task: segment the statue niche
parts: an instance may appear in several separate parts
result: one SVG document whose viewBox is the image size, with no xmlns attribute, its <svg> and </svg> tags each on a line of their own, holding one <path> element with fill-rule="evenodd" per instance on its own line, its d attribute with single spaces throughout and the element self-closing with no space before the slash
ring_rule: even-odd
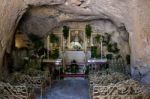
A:
<svg viewBox="0 0 150 99">
<path fill-rule="evenodd" d="M 70 49 L 73 50 L 83 50 L 84 46 L 83 48 L 84 38 L 84 34 L 82 30 L 71 30 L 70 33 Z"/>
</svg>

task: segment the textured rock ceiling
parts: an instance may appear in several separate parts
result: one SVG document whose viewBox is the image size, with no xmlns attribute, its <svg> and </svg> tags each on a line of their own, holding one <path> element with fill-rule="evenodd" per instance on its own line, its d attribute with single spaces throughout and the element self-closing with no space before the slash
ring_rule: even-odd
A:
<svg viewBox="0 0 150 99">
<path fill-rule="evenodd" d="M 123 14 L 124 14 L 126 10 L 121 10 L 126 8 L 128 2 L 123 1 L 119 0 L 111 1 L 113 0 L 70 0 L 62 1 L 56 0 L 55 2 L 53 1 L 48 1 L 54 6 L 49 6 L 31 7 L 29 11 L 23 17 L 19 28 L 23 31 L 27 33 L 35 33 L 42 36 L 49 32 L 52 29 L 56 27 L 61 25 L 62 23 L 70 21 L 88 21 L 93 20 L 108 19 L 114 22 L 114 24 L 118 25 L 118 28 L 120 24 L 124 23 L 124 18 Z M 25 1 L 28 2 L 28 0 Z M 44 3 L 42 2 L 41 2 L 39 3 Z M 117 5 L 119 4 L 120 6 Z M 31 1 L 30 2 L 31 4 Z M 56 24 L 53 24 L 54 23 Z"/>
</svg>

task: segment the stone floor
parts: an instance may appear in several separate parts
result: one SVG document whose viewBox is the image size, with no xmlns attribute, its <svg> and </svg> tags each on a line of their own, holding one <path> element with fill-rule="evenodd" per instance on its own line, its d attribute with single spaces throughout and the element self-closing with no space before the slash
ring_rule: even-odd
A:
<svg viewBox="0 0 150 99">
<path fill-rule="evenodd" d="M 51 88 L 48 88 L 47 92 L 46 93 L 46 97 L 43 99 L 89 99 L 88 85 L 88 81 L 84 79 L 65 79 L 67 80 L 63 80 L 55 81 Z M 40 99 L 39 95 L 38 97 L 37 95 L 36 99 Z"/>
</svg>

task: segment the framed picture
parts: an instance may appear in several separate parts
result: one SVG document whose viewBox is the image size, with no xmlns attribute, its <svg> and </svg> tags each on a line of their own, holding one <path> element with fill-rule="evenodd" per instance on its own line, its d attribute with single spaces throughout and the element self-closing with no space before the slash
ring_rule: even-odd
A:
<svg viewBox="0 0 150 99">
<path fill-rule="evenodd" d="M 57 39 L 58 37 L 57 43 L 52 43 L 54 44 L 51 43 L 50 47 L 51 45 L 50 49 L 52 49 L 54 47 L 59 47 L 61 50 L 63 46 L 63 39 L 62 34 L 58 33 L 53 33 L 56 37 Z M 50 39 L 51 39 L 51 38 L 50 37 Z"/>
<path fill-rule="evenodd" d="M 95 33 L 93 33 L 91 37 L 91 42 L 93 46 L 97 45 L 96 38 L 97 34 Z"/>
<path fill-rule="evenodd" d="M 74 50 L 83 50 L 84 48 L 84 31 L 83 30 L 75 29 L 71 29 L 69 35 L 69 49 Z"/>
<path fill-rule="evenodd" d="M 63 35 L 59 33 L 56 33 L 56 34 L 59 39 L 58 47 L 59 46 L 62 50 L 63 44 Z"/>
</svg>

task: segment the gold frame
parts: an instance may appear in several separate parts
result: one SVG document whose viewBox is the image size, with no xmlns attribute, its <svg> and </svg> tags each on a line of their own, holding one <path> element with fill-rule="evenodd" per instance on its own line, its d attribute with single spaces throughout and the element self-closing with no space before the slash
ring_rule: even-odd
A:
<svg viewBox="0 0 150 99">
<path fill-rule="evenodd" d="M 70 29 L 69 34 L 69 38 L 68 49 L 71 50 L 78 50 L 76 49 L 71 48 L 71 42 L 75 41 L 75 36 L 78 35 L 77 38 L 78 36 L 79 42 L 82 46 L 82 49 L 79 50 L 84 50 L 85 48 L 85 34 L 83 29 Z"/>
<path fill-rule="evenodd" d="M 95 40 L 95 36 L 96 37 L 98 33 L 92 33 L 91 38 L 91 43 L 93 46 L 97 46 L 97 44 Z"/>
<path fill-rule="evenodd" d="M 57 46 L 58 47 L 60 47 L 58 48 L 62 50 L 63 48 L 63 35 L 60 33 L 52 33 L 54 34 L 59 38 L 59 42 Z M 52 47 L 52 43 L 50 43 L 50 50 L 52 50 L 53 46 Z M 50 39 L 51 39 L 51 38 L 50 37 Z"/>
</svg>

